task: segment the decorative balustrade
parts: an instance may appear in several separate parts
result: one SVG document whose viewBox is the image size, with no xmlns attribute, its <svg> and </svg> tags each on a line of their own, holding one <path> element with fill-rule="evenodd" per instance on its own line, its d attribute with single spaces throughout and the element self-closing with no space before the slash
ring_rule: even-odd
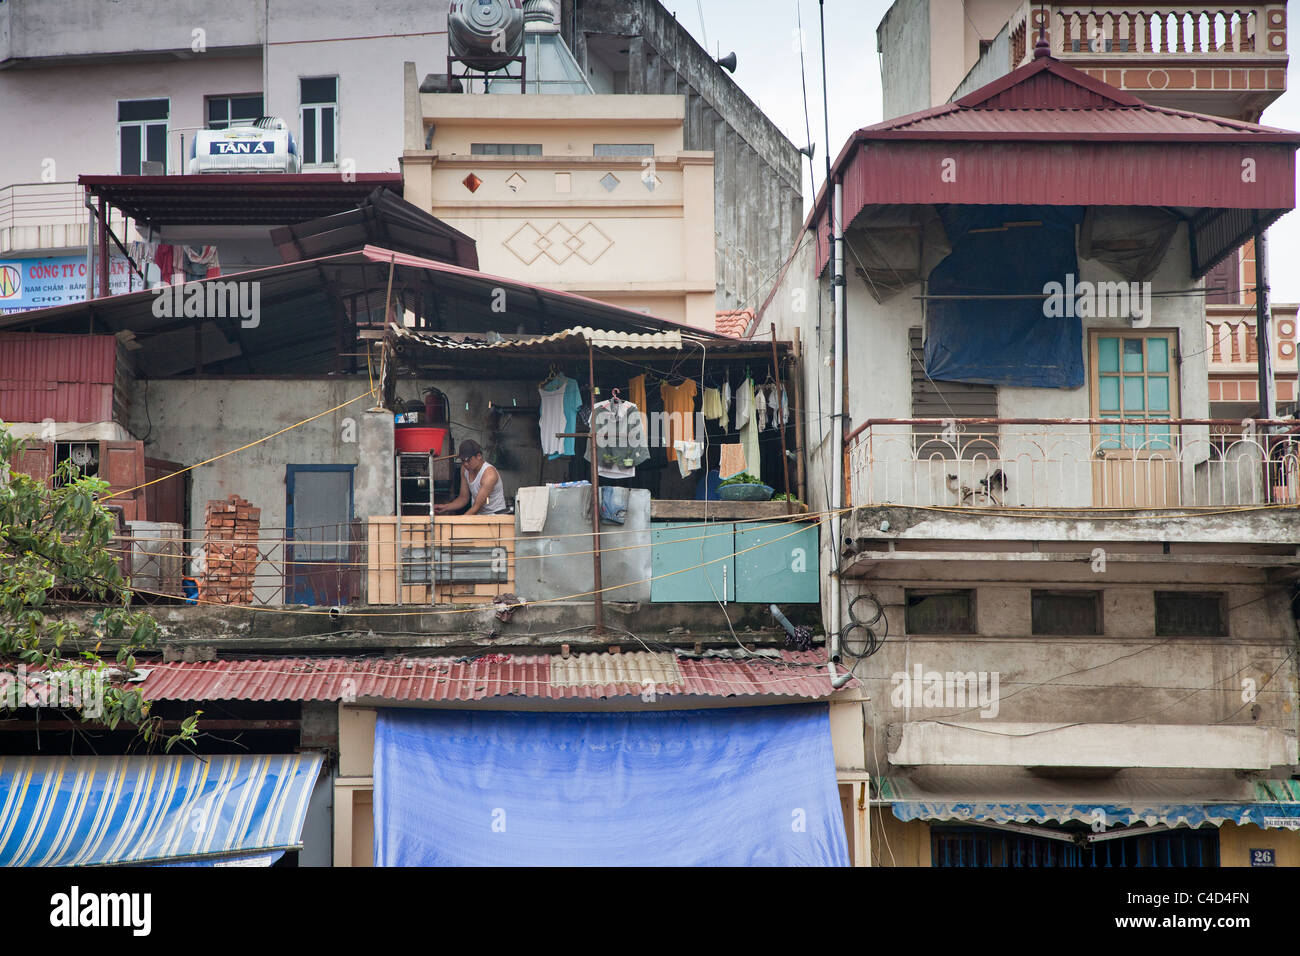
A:
<svg viewBox="0 0 1300 956">
<path fill-rule="evenodd" d="M 1285 3 L 1273 4 L 1183 7 L 1163 5 L 1096 4 L 1086 5 L 1049 5 L 1047 31 L 1054 56 L 1095 54 L 1101 56 L 1147 55 L 1226 59 L 1286 53 L 1285 24 Z M 1031 56 L 1038 33 L 1038 17 L 1043 5 L 1026 4 L 1012 21 L 1010 34 L 1012 67 L 1018 66 Z"/>
<path fill-rule="evenodd" d="M 846 449 L 846 472 L 852 504 L 989 508 L 1154 509 L 1296 503 L 1300 498 L 1300 433 L 1296 422 L 1237 422 L 1177 419 L 1116 420 L 1112 419 L 916 419 L 868 422 L 852 436 Z"/>
</svg>

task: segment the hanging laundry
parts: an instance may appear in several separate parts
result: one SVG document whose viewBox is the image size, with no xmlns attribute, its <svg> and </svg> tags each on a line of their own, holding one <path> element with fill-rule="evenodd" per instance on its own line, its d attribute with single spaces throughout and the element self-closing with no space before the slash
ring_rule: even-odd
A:
<svg viewBox="0 0 1300 956">
<path fill-rule="evenodd" d="M 596 443 L 598 452 L 597 471 L 600 476 L 616 479 L 634 477 L 638 466 L 649 459 L 644 416 L 632 402 L 620 401 L 614 406 L 611 401 L 601 401 L 594 406 Z M 590 442 L 584 458 L 591 460 Z"/>
<path fill-rule="evenodd" d="M 545 525 L 549 504 L 549 486 L 519 487 L 516 496 L 516 507 L 519 517 L 521 533 L 537 533 L 542 531 Z"/>
<path fill-rule="evenodd" d="M 722 406 L 723 414 L 720 422 L 725 430 L 727 427 L 727 420 L 731 410 L 733 393 L 730 385 L 729 374 L 724 383 L 722 390 Z"/>
<path fill-rule="evenodd" d="M 648 401 L 646 393 L 646 375 L 640 375 L 630 379 L 628 385 L 628 398 L 639 409 L 643 411 L 648 408 Z"/>
<path fill-rule="evenodd" d="M 759 449 L 757 424 L 755 420 L 755 400 L 752 379 L 747 375 L 738 390 L 736 398 L 736 423 L 744 450 L 747 471 L 757 477 L 762 477 L 759 473 Z"/>
<path fill-rule="evenodd" d="M 629 488 L 616 486 L 601 486 L 600 491 L 600 500 L 599 507 L 601 520 L 609 523 L 624 524 L 627 516 L 629 496 Z"/>
<path fill-rule="evenodd" d="M 746 471 L 746 464 L 744 446 L 739 443 L 727 443 L 719 446 L 720 451 L 718 475 L 722 479 L 726 479 Z"/>
<path fill-rule="evenodd" d="M 725 412 L 723 408 L 720 390 L 714 388 L 704 388 L 702 394 L 702 416 L 707 420 L 725 421 Z"/>
<path fill-rule="evenodd" d="M 694 470 L 700 467 L 704 446 L 702 442 L 696 441 L 676 441 L 673 447 L 677 454 L 677 459 L 681 476 L 686 477 Z"/>
<path fill-rule="evenodd" d="M 183 247 L 186 255 L 190 262 L 197 266 L 206 266 L 206 278 L 215 278 L 221 274 L 217 246 L 209 245 L 197 249 L 189 246 Z"/>
<path fill-rule="evenodd" d="M 688 380 L 674 387 L 666 382 L 662 383 L 660 389 L 665 409 L 666 424 L 664 438 L 668 461 L 676 461 L 675 442 L 680 441 L 691 441 L 695 440 L 694 423 L 694 401 L 698 390 L 695 382 Z"/>
<path fill-rule="evenodd" d="M 160 243 L 155 250 L 154 262 L 159 268 L 160 281 L 169 284 L 173 283 L 175 274 L 178 270 L 175 258 L 176 247 Z"/>
<path fill-rule="evenodd" d="M 574 438 L 556 438 L 557 433 L 575 433 L 577 425 L 577 414 L 581 399 L 578 382 L 560 373 L 538 387 L 539 395 L 541 399 L 540 432 L 543 453 L 550 459 L 573 455 L 575 450 Z"/>
<path fill-rule="evenodd" d="M 764 389 L 760 387 L 754 392 L 754 408 L 757 426 L 760 431 L 766 428 L 766 417 L 768 404 L 765 395 Z"/>
</svg>

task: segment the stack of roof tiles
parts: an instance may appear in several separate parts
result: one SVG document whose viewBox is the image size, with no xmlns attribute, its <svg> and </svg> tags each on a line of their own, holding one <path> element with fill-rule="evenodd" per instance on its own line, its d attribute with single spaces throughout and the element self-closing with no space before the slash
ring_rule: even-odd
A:
<svg viewBox="0 0 1300 956">
<path fill-rule="evenodd" d="M 209 501 L 206 508 L 205 531 L 206 570 L 201 585 L 201 599 L 210 603 L 247 605 L 252 603 L 255 573 L 258 562 L 258 543 L 260 535 L 260 510 L 235 494 L 226 499 Z"/>
</svg>

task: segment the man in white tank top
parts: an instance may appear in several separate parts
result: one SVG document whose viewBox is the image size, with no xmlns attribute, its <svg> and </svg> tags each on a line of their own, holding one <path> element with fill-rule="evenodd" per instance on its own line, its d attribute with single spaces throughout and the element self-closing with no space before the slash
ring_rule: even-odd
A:
<svg viewBox="0 0 1300 956">
<path fill-rule="evenodd" d="M 466 439 L 461 443 L 458 456 L 463 463 L 460 493 L 454 501 L 433 506 L 435 514 L 463 513 L 468 515 L 479 514 L 485 515 L 507 513 L 503 486 L 498 469 L 486 462 L 481 446 L 472 439 Z"/>
</svg>

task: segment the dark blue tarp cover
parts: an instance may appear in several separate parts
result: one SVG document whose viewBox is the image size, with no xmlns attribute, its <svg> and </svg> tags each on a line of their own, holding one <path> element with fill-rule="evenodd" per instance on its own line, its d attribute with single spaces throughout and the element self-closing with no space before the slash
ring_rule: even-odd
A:
<svg viewBox="0 0 1300 956">
<path fill-rule="evenodd" d="M 1084 384 L 1081 320 L 1075 316 L 1046 317 L 1042 298 L 978 300 L 929 300 L 924 344 L 926 371 L 931 379 L 1015 386 L 1077 388 Z M 929 274 L 929 295 L 1042 295 L 1047 282 L 1064 283 L 1067 273 L 1077 273 L 1075 225 L 1082 220 L 1082 209 L 1072 207 L 1000 206 L 939 206 L 938 210 L 953 249 Z M 1005 223 L 1037 221 L 1043 225 L 1001 228 Z"/>
<path fill-rule="evenodd" d="M 380 709 L 376 727 L 374 766 L 374 841 L 376 865 L 848 865 L 848 851 L 831 744 L 828 705 L 818 704 L 670 712 L 551 713 Z"/>
</svg>

